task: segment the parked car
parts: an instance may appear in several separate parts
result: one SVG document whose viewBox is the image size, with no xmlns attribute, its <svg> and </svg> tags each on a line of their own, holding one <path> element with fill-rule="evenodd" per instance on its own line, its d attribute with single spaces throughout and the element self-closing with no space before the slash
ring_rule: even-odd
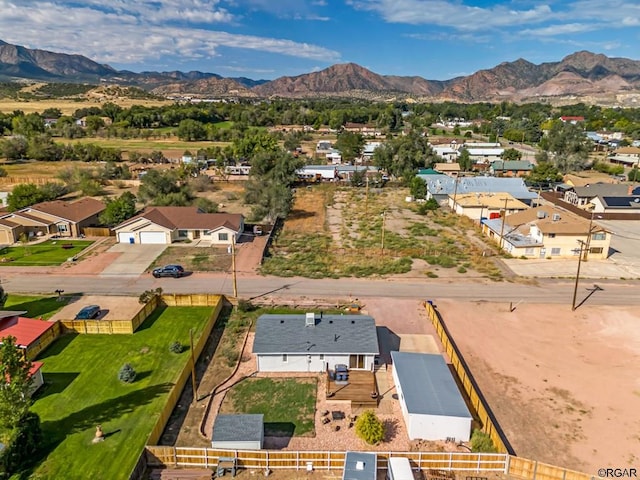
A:
<svg viewBox="0 0 640 480">
<path fill-rule="evenodd" d="M 161 267 L 157 268 L 152 271 L 152 275 L 156 278 L 167 277 L 171 277 L 178 278 L 184 276 L 185 272 L 183 267 L 180 265 L 168 265 Z"/>
<path fill-rule="evenodd" d="M 94 319 L 99 315 L 101 310 L 99 305 L 90 305 L 82 308 L 78 313 L 75 318 L 77 320 L 83 320 Z"/>
</svg>

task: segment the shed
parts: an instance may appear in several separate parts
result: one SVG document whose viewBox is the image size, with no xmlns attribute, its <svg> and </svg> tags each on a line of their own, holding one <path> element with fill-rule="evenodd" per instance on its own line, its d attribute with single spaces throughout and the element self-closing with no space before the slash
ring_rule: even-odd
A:
<svg viewBox="0 0 640 480">
<path fill-rule="evenodd" d="M 242 450 L 258 450 L 262 449 L 264 434 L 264 421 L 263 414 L 221 414 L 216 417 L 213 428 L 211 448 Z"/>
<path fill-rule="evenodd" d="M 375 453 L 355 452 L 347 451 L 346 454 L 342 480 L 375 480 L 377 476 L 377 457 Z"/>
<path fill-rule="evenodd" d="M 408 434 L 410 439 L 443 440 L 453 438 L 457 441 L 469 441 L 470 437 L 472 417 L 452 375 L 441 354 L 423 354 L 392 351 L 393 376 Z"/>
</svg>

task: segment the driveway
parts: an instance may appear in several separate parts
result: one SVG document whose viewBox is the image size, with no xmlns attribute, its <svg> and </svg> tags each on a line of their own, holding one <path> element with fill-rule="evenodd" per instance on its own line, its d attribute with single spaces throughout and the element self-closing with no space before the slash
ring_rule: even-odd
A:
<svg viewBox="0 0 640 480">
<path fill-rule="evenodd" d="M 119 243 L 110 248 L 107 253 L 116 253 L 119 255 L 100 274 L 100 276 L 123 275 L 137 276 L 142 274 L 149 266 L 165 249 L 167 245 L 153 245 L 123 244 Z"/>
</svg>

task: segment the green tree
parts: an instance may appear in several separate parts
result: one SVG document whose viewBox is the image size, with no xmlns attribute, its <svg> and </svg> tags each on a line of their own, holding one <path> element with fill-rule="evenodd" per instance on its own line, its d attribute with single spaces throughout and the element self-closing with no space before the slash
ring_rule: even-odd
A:
<svg viewBox="0 0 640 480">
<path fill-rule="evenodd" d="M 185 119 L 180 122 L 178 127 L 176 131 L 176 134 L 180 140 L 185 141 L 196 141 L 205 140 L 207 137 L 207 133 L 206 129 L 202 123 L 196 120 L 190 119 Z"/>
<path fill-rule="evenodd" d="M 108 226 L 115 226 L 134 216 L 136 212 L 136 198 L 131 192 L 125 191 L 117 199 L 108 199 L 104 202 L 106 203 L 105 210 L 101 213 L 99 218 L 101 223 Z"/>
<path fill-rule="evenodd" d="M 421 178 L 417 176 L 414 176 L 410 183 L 410 192 L 412 196 L 416 199 L 425 199 L 427 192 L 427 187 L 425 181 Z"/>
<path fill-rule="evenodd" d="M 505 149 L 501 155 L 502 160 L 505 161 L 511 161 L 520 160 L 522 157 L 522 152 L 516 149 L 512 148 L 507 148 L 509 149 Z"/>
<path fill-rule="evenodd" d="M 12 120 L 12 129 L 14 135 L 22 135 L 28 138 L 35 135 L 40 134 L 45 132 L 45 127 L 43 118 L 39 115 L 35 113 L 29 113 L 31 114 L 14 116 Z"/>
<path fill-rule="evenodd" d="M 217 213 L 219 210 L 219 205 L 215 202 L 209 199 L 203 197 L 199 197 L 195 200 L 194 205 L 196 206 L 201 210 L 206 213 Z"/>
<path fill-rule="evenodd" d="M 353 162 L 355 158 L 360 156 L 364 147 L 365 142 L 363 136 L 360 134 L 351 132 L 343 131 L 338 134 L 335 146 L 342 154 L 343 161 L 349 162 Z"/>
<path fill-rule="evenodd" d="M 459 155 L 458 160 L 461 170 L 466 172 L 471 170 L 473 165 L 469 152 L 466 148 L 462 148 Z"/>
<path fill-rule="evenodd" d="M 0 468 L 6 475 L 13 475 L 23 470 L 33 462 L 34 455 L 36 454 L 42 444 L 43 437 L 39 415 L 33 412 L 27 412 L 18 422 L 17 426 L 10 432 L 9 439 L 4 449 L 0 454 Z"/>
<path fill-rule="evenodd" d="M 0 152 L 2 156 L 6 158 L 7 161 L 12 161 L 21 159 L 26 157 L 28 145 L 27 139 L 23 136 L 15 136 L 12 138 L 0 141 Z"/>
<path fill-rule="evenodd" d="M 585 169 L 592 142 L 585 136 L 583 131 L 579 126 L 557 120 L 553 122 L 546 136 L 542 138 L 539 145 L 542 150 L 548 152 L 550 160 L 564 173 L 572 171 Z"/>
<path fill-rule="evenodd" d="M 138 199 L 147 204 L 162 206 L 167 206 L 171 205 L 178 206 L 182 206 L 192 204 L 193 196 L 189 187 L 186 183 L 180 183 L 176 172 L 171 170 L 164 171 L 153 169 L 142 177 L 141 184 L 138 193 Z"/>
<path fill-rule="evenodd" d="M 562 175 L 559 171 L 556 165 L 550 162 L 541 162 L 533 167 L 530 173 L 527 177 L 527 181 L 534 183 L 539 183 L 556 182 L 562 180 Z"/>
<path fill-rule="evenodd" d="M 631 182 L 639 182 L 640 180 L 640 171 L 637 167 L 633 167 L 629 172 L 627 175 L 628 180 Z"/>
<path fill-rule="evenodd" d="M 30 372 L 32 364 L 26 357 L 23 350 L 17 345 L 15 337 L 8 336 L 1 339 L 0 350 L 0 377 L 7 380 L 0 382 L 0 426 L 9 430 L 16 428 L 19 422 L 27 413 L 31 404 L 30 391 L 32 380 Z"/>
<path fill-rule="evenodd" d="M 490 436 L 478 429 L 474 429 L 470 441 L 472 452 L 491 453 L 497 452 L 497 451 Z"/>
<path fill-rule="evenodd" d="M 380 443 L 384 438 L 384 424 L 375 414 L 372 410 L 366 410 L 360 415 L 356 421 L 355 428 L 356 434 L 368 444 L 373 445 Z"/>
<path fill-rule="evenodd" d="M 9 211 L 15 211 L 28 206 L 44 201 L 42 193 L 38 186 L 34 184 L 20 184 L 15 186 L 12 192 L 8 195 L 7 204 Z"/>
</svg>

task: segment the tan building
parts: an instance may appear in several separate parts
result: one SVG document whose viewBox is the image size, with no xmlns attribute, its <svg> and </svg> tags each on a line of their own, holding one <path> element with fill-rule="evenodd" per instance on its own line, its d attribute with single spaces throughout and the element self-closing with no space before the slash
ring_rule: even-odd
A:
<svg viewBox="0 0 640 480">
<path fill-rule="evenodd" d="M 461 169 L 460 165 L 456 162 L 454 163 L 437 163 L 433 166 L 435 171 L 451 176 L 456 176 L 460 173 Z"/>
<path fill-rule="evenodd" d="M 89 197 L 73 202 L 59 200 L 39 203 L 14 212 L 3 214 L 0 218 L 0 243 L 10 244 L 17 242 L 24 233 L 29 238 L 55 234 L 64 237 L 78 237 L 82 234 L 83 228 L 99 225 L 99 216 L 105 208 L 105 204 L 101 201 Z"/>
<path fill-rule="evenodd" d="M 168 244 L 178 241 L 190 241 L 199 240 L 210 245 L 230 245 L 234 239 L 238 240 L 244 229 L 244 218 L 241 214 L 205 213 L 196 207 L 149 207 L 138 215 L 122 223 L 114 228 L 119 243 L 142 244 Z"/>
<path fill-rule="evenodd" d="M 576 257 L 583 248 L 585 258 L 607 259 L 609 252 L 611 233 L 590 220 L 578 216 L 568 211 L 549 205 L 541 206 L 507 216 L 503 219 L 486 220 L 482 226 L 483 232 L 497 243 L 507 252 L 516 257 L 543 258 L 561 258 Z"/>
<path fill-rule="evenodd" d="M 499 193 L 467 193 L 455 195 L 449 195 L 448 205 L 456 214 L 466 216 L 476 221 L 483 219 L 491 219 L 500 218 L 506 210 L 506 215 L 510 215 L 530 208 L 525 204 L 508 193 L 502 192 Z"/>
</svg>

